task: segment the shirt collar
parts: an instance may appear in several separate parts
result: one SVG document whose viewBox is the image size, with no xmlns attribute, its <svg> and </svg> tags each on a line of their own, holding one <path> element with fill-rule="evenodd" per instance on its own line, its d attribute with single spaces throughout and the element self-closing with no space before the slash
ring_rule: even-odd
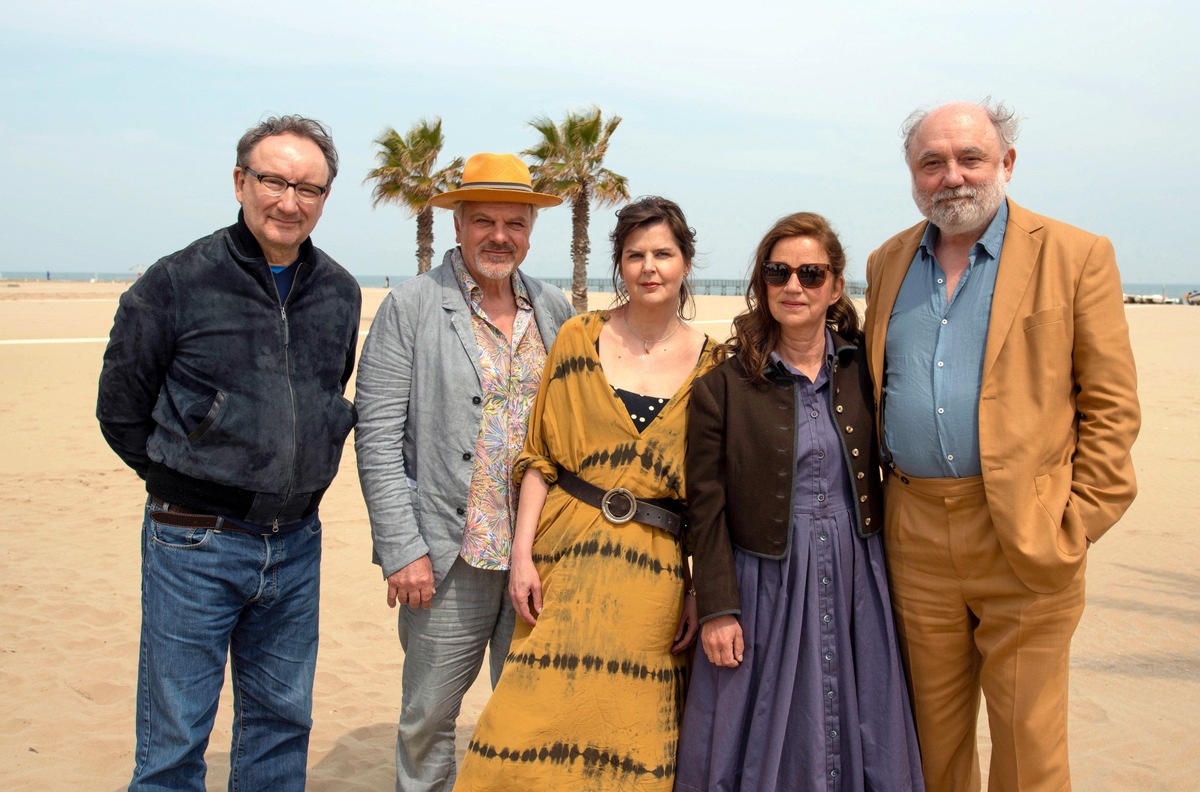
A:
<svg viewBox="0 0 1200 792">
<path fill-rule="evenodd" d="M 456 247 L 450 253 L 450 259 L 457 282 L 465 300 L 470 304 L 478 305 L 482 298 L 482 289 L 475 280 L 466 266 L 462 256 L 460 247 Z M 525 310 L 533 308 L 524 284 L 515 269 L 511 276 L 511 284 L 518 308 Z"/>
<path fill-rule="evenodd" d="M 776 369 L 780 374 L 787 374 L 791 376 L 804 376 L 801 372 L 790 365 L 779 355 L 777 351 L 772 350 L 769 356 L 769 361 Z M 832 335 L 828 327 L 825 328 L 825 345 L 826 371 L 832 367 L 835 353 L 834 343 Z"/>
<path fill-rule="evenodd" d="M 1003 242 L 1009 213 L 1007 197 L 1001 204 L 992 220 L 980 238 L 972 248 L 972 253 L 977 255 L 980 249 L 986 252 L 992 260 L 998 260 Z M 931 222 L 926 225 L 919 247 L 924 255 L 933 258 L 938 231 L 937 227 Z"/>
</svg>

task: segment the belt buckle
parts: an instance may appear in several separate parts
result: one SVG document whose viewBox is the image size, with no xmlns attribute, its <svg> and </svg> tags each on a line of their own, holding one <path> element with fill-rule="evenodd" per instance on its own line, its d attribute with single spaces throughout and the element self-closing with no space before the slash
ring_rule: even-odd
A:
<svg viewBox="0 0 1200 792">
<path fill-rule="evenodd" d="M 605 492 L 601 500 L 601 510 L 605 517 L 613 524 L 622 524 L 632 520 L 637 510 L 637 500 L 631 491 L 623 487 L 615 487 Z M 619 514 L 614 511 L 614 505 L 618 508 L 624 507 L 626 510 Z M 620 498 L 625 498 L 625 504 L 621 504 Z"/>
</svg>

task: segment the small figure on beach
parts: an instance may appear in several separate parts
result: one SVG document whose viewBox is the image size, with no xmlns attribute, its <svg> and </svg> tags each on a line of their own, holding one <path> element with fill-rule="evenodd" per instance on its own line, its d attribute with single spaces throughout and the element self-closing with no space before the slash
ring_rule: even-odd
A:
<svg viewBox="0 0 1200 792">
<path fill-rule="evenodd" d="M 293 115 L 269 118 L 248 130 L 237 143 L 233 182 L 240 209 L 236 222 L 156 262 L 121 296 L 100 376 L 97 414 L 102 432 L 114 451 L 147 483 L 142 540 L 142 625 L 138 677 L 135 766 L 129 790 L 204 790 L 205 754 L 229 658 L 235 687 L 229 788 L 257 790 L 304 790 L 318 640 L 321 539 L 320 501 L 337 472 L 343 444 L 355 422 L 355 409 L 343 396 L 354 367 L 362 294 L 356 280 L 310 240 L 337 172 L 338 156 L 327 127 L 314 120 Z"/>
<path fill-rule="evenodd" d="M 479 720 L 464 761 L 456 791 L 514 789 L 571 792 L 612 789 L 671 792 L 688 658 L 698 625 L 682 543 L 685 432 L 691 383 L 712 364 L 715 342 L 683 321 L 692 308 L 688 278 L 695 253 L 695 235 L 677 203 L 647 196 L 620 210 L 612 237 L 612 282 L 618 306 L 581 315 L 564 325 L 552 350 L 514 477 L 521 487 L 509 589 L 519 620 L 501 680 Z"/>
<path fill-rule="evenodd" d="M 689 535 L 702 631 L 684 716 L 675 789 L 681 792 L 784 790 L 922 790 L 920 759 L 889 596 L 882 535 L 884 504 L 870 382 L 857 311 L 844 291 L 846 256 L 836 233 L 822 216 L 804 211 L 781 218 L 767 232 L 755 252 L 745 310 L 734 321 L 731 356 L 693 385 L 687 447 Z"/>
<path fill-rule="evenodd" d="M 434 207 L 453 210 L 457 247 L 446 252 L 442 266 L 402 282 L 383 299 L 363 347 L 356 384 L 356 401 L 360 418 L 355 438 L 360 481 L 370 519 L 375 560 L 382 568 L 389 607 L 400 606 L 397 631 L 405 655 L 396 754 L 396 791 L 449 790 L 455 783 L 455 723 L 463 697 L 479 673 L 486 650 L 490 650 L 492 685 L 498 682 L 514 626 L 514 611 L 507 593 L 509 557 L 518 498 L 511 471 L 521 448 L 550 345 L 573 311 L 562 292 L 520 272 L 538 209 L 560 205 L 561 198 L 532 191 L 529 168 L 516 155 L 483 153 L 467 160 L 461 187 L 431 198 Z"/>
<path fill-rule="evenodd" d="M 888 240 L 869 256 L 865 334 L 885 457 L 886 518 L 884 531 L 893 602 L 906 659 L 927 790 L 942 792 L 978 791 L 982 785 L 975 737 L 981 691 L 986 701 L 991 738 L 990 792 L 1070 789 L 1067 737 L 1069 648 L 1085 604 L 1084 574 L 1089 547 L 1120 518 L 1137 494 L 1130 449 L 1141 425 L 1135 372 L 1114 249 L 1107 239 L 1033 213 L 1005 197 L 1015 162 L 1018 119 L 1006 106 L 986 102 L 955 103 L 911 114 L 904 126 L 904 157 L 911 173 L 913 198 L 926 220 Z"/>
</svg>

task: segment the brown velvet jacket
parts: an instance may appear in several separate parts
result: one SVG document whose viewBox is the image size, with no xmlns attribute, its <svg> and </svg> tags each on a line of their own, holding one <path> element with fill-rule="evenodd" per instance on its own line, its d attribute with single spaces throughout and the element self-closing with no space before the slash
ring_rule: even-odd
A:
<svg viewBox="0 0 1200 792">
<path fill-rule="evenodd" d="M 791 377 L 768 366 L 769 386 L 749 383 L 740 359 L 733 356 L 694 382 L 690 402 L 687 455 L 688 523 L 687 544 L 693 556 L 693 574 L 701 623 L 720 615 L 741 613 L 732 548 L 770 559 L 782 559 L 790 551 L 796 423 L 796 387 Z M 833 402 L 847 468 L 854 485 L 858 532 L 865 538 L 882 528 L 883 512 L 880 458 L 873 413 L 872 390 L 863 345 L 850 343 L 834 333 Z"/>
</svg>

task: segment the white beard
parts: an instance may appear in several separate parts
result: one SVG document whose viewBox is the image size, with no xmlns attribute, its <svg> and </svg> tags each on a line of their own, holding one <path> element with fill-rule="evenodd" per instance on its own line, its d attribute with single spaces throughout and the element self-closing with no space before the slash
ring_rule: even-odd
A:
<svg viewBox="0 0 1200 792">
<path fill-rule="evenodd" d="M 931 195 L 920 191 L 914 183 L 912 190 L 913 198 L 921 213 L 942 232 L 953 235 L 983 231 L 991 220 L 1005 199 L 1007 183 L 1003 171 L 998 171 L 994 179 L 974 187 L 963 186 L 938 192 Z M 967 198 L 967 202 L 942 203 L 950 198 Z"/>
</svg>

